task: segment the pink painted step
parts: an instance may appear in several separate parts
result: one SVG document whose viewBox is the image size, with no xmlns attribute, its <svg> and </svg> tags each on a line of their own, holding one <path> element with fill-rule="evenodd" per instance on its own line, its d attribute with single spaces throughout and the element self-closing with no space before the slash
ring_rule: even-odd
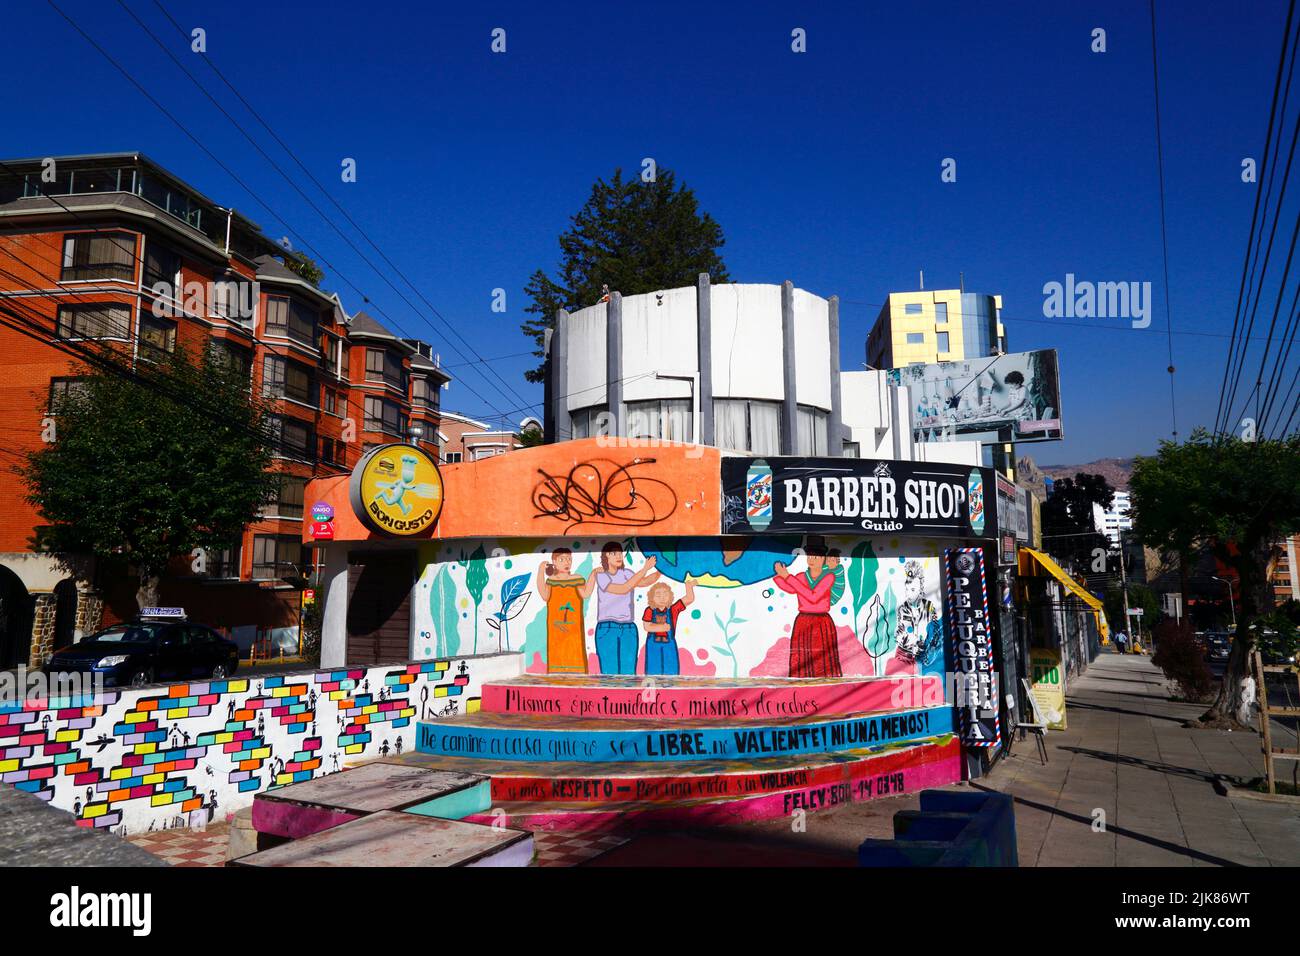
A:
<svg viewBox="0 0 1300 956">
<path fill-rule="evenodd" d="M 719 679 L 686 677 L 529 675 L 482 685 L 482 712 L 537 717 L 557 716 L 609 720 L 718 721 L 761 721 L 906 710 L 937 706 L 943 702 L 943 681 L 939 675 L 816 679 L 760 678 Z"/>
</svg>

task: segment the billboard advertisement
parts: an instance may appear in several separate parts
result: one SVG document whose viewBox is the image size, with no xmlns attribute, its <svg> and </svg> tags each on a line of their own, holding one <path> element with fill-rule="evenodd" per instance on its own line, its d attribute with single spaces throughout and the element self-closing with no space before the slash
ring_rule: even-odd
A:
<svg viewBox="0 0 1300 956">
<path fill-rule="evenodd" d="M 921 364 L 888 370 L 891 383 L 909 388 L 915 441 L 976 440 L 988 443 L 1055 440 L 1063 438 L 1057 353 L 1053 348 L 952 362 Z"/>
</svg>

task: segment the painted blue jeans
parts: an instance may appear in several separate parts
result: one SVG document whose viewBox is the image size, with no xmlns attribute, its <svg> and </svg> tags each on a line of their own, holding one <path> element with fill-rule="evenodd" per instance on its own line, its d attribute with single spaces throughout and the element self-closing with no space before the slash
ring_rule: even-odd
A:
<svg viewBox="0 0 1300 956">
<path fill-rule="evenodd" d="M 635 674 L 639 639 L 639 630 L 634 623 L 626 622 L 602 621 L 597 623 L 595 634 L 595 645 L 602 674 Z"/>
<path fill-rule="evenodd" d="M 655 639 L 655 635 L 649 634 L 646 641 L 645 670 L 645 675 L 679 675 L 679 668 L 678 649 L 675 639 L 671 638 L 662 642 Z"/>
</svg>

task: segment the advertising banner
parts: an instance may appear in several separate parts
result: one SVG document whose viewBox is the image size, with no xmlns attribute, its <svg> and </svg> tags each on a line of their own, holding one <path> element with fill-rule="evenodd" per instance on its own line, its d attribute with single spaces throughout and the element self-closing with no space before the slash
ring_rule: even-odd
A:
<svg viewBox="0 0 1300 956">
<path fill-rule="evenodd" d="M 1048 727 L 1055 730 L 1066 730 L 1066 702 L 1061 667 L 1061 656 L 1058 650 L 1043 648 L 1031 648 L 1031 688 L 1036 705 Z"/>
<path fill-rule="evenodd" d="M 999 693 L 983 551 L 978 548 L 955 548 L 944 551 L 949 609 L 947 620 L 956 668 L 956 706 L 961 718 L 961 738 L 964 745 L 974 747 L 994 747 L 1000 743 Z"/>
<path fill-rule="evenodd" d="M 889 370 L 891 383 L 908 387 L 913 416 L 914 438 L 918 441 L 976 440 L 988 443 L 1055 440 L 1063 437 L 1057 353 L 1051 349 L 958 361 L 916 365 Z"/>
<path fill-rule="evenodd" d="M 878 533 L 957 537 L 996 538 L 998 530 L 991 469 L 952 464 L 845 458 L 775 457 L 771 458 L 725 457 L 721 464 L 723 503 L 722 534 L 780 533 L 851 534 Z"/>
</svg>

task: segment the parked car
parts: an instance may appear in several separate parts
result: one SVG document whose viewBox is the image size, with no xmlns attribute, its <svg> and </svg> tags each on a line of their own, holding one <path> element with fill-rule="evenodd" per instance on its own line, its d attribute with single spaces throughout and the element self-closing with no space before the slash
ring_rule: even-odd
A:
<svg viewBox="0 0 1300 956">
<path fill-rule="evenodd" d="M 105 685 L 139 687 L 156 682 L 200 678 L 224 679 L 235 673 L 239 658 L 237 645 L 209 627 L 182 620 L 141 619 L 134 622 L 114 625 L 56 652 L 43 668 L 46 674 L 85 674 L 102 675 Z"/>
<path fill-rule="evenodd" d="M 1227 634 L 1219 633 L 1207 633 L 1205 637 L 1204 653 L 1206 660 L 1220 662 L 1229 660 L 1232 644 L 1231 639 Z"/>
</svg>

